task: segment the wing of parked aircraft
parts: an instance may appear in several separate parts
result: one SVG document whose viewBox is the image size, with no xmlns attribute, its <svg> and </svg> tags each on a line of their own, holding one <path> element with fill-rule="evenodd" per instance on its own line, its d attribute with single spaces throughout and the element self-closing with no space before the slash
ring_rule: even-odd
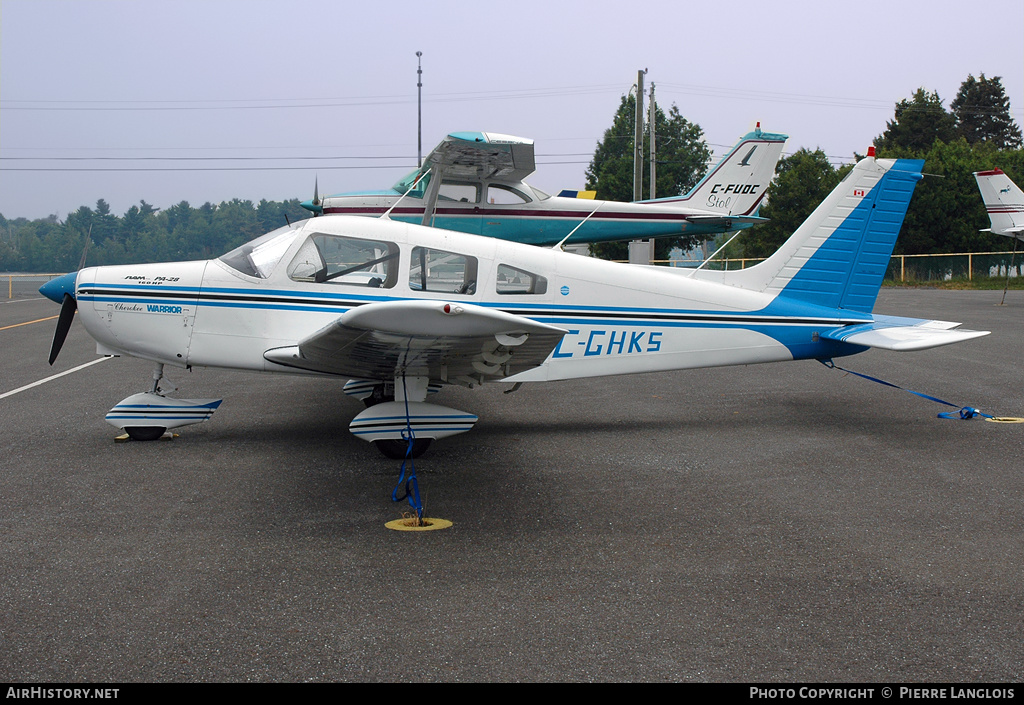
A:
<svg viewBox="0 0 1024 705">
<path fill-rule="evenodd" d="M 363 379 L 393 379 L 396 369 L 446 382 L 473 378 L 473 382 L 496 381 L 543 364 L 565 334 L 565 330 L 520 316 L 467 303 L 455 303 L 433 300 L 404 300 L 367 304 L 349 310 L 332 323 L 292 346 L 268 350 L 264 356 L 269 361 L 290 367 Z"/>
<path fill-rule="evenodd" d="M 534 172 L 536 167 L 533 140 L 509 135 L 485 132 L 454 132 L 445 137 L 424 160 L 420 173 L 430 170 L 455 178 L 471 180 L 505 181 L 518 183 Z"/>
</svg>

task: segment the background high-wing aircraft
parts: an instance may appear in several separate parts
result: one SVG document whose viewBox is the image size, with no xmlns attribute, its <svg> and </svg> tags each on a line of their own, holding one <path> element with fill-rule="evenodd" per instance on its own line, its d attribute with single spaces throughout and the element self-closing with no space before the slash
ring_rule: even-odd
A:
<svg viewBox="0 0 1024 705">
<path fill-rule="evenodd" d="M 1024 240 L 1024 193 L 1000 168 L 988 171 L 974 172 L 991 223 L 990 232 Z"/>
<path fill-rule="evenodd" d="M 535 169 L 533 140 L 493 133 L 463 132 L 449 134 L 425 159 L 422 168 L 405 177 L 390 189 L 334 195 L 301 204 L 316 214 L 379 216 L 391 209 L 389 218 L 535 245 L 555 245 L 588 219 L 570 239 L 573 244 L 691 234 L 714 234 L 746 228 L 765 220 L 755 215 L 776 169 L 787 135 L 762 132 L 759 127 L 745 136 L 687 195 L 629 203 L 549 195 L 523 182 Z"/>
<path fill-rule="evenodd" d="M 368 407 L 353 419 L 349 430 L 393 456 L 421 453 L 430 440 L 470 430 L 477 416 L 426 402 L 428 392 L 446 384 L 473 386 L 493 382 L 526 382 L 803 359 L 827 360 L 869 349 L 916 350 L 972 339 L 986 332 L 953 330 L 960 324 L 876 315 L 871 312 L 924 161 L 874 159 L 872 149 L 774 255 L 751 268 L 735 271 L 708 271 L 620 264 L 517 243 L 381 219 L 335 216 L 310 219 L 272 232 L 214 260 L 85 268 L 49 282 L 39 291 L 62 305 L 51 353 L 52 364 L 76 310 L 102 355 L 133 355 L 157 363 L 152 390 L 127 398 L 111 410 L 106 420 L 141 439 L 158 437 L 165 429 L 207 419 L 220 401 L 171 399 L 160 392 L 163 366 L 205 366 L 312 375 L 348 380 L 347 389 L 360 397 L 395 398 Z"/>
</svg>

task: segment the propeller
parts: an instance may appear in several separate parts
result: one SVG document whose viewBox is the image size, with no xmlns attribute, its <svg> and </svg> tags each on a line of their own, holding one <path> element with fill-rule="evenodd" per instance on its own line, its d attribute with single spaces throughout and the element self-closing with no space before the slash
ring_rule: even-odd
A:
<svg viewBox="0 0 1024 705">
<path fill-rule="evenodd" d="M 52 367 L 63 345 L 77 309 L 77 303 L 75 297 L 75 288 L 77 277 L 77 270 L 52 280 L 41 286 L 38 292 L 56 303 L 61 303 L 61 308 L 53 338 L 49 358 L 49 363 Z"/>
<path fill-rule="evenodd" d="M 52 366 L 62 347 L 72 324 L 77 307 L 77 302 L 75 297 L 77 276 L 78 271 L 84 268 L 88 249 L 91 239 L 91 231 L 92 227 L 90 224 L 78 270 L 53 279 L 44 284 L 39 290 L 42 295 L 57 303 L 62 304 L 52 342 L 48 362 Z"/>
</svg>

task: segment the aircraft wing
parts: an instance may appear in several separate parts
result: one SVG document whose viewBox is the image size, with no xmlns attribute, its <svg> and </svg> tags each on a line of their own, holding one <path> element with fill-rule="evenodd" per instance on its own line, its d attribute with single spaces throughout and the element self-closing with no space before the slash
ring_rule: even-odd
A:
<svg viewBox="0 0 1024 705">
<path fill-rule="evenodd" d="M 565 334 L 564 330 L 515 315 L 471 304 L 423 300 L 371 303 L 351 309 L 330 324 L 293 346 L 267 350 L 263 357 L 271 362 L 296 368 L 363 379 L 392 379 L 403 373 L 445 381 L 478 383 L 497 380 L 541 365 Z"/>
<path fill-rule="evenodd" d="M 868 323 L 841 327 L 820 333 L 820 338 L 894 351 L 917 351 L 968 340 L 990 334 L 989 332 L 958 329 L 959 323 L 888 316 L 875 316 L 875 321 Z"/>
<path fill-rule="evenodd" d="M 456 132 L 450 134 L 425 158 L 422 171 L 429 168 L 449 179 L 482 180 L 480 179 L 519 182 L 536 170 L 533 140 L 502 134 L 478 132 Z"/>
</svg>

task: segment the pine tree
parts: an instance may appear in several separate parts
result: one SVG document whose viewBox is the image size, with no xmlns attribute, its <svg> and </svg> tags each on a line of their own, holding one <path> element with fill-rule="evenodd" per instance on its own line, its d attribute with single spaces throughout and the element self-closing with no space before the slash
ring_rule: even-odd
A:
<svg viewBox="0 0 1024 705">
<path fill-rule="evenodd" d="M 874 139 L 874 146 L 881 152 L 919 152 L 930 149 L 937 139 L 947 143 L 956 138 L 956 118 L 946 111 L 937 92 L 928 92 L 922 87 L 915 92 L 910 100 L 904 99 L 896 104 L 893 120 L 888 122 L 885 132 Z"/>
<path fill-rule="evenodd" d="M 976 79 L 972 74 L 962 83 L 957 95 L 951 104 L 951 108 L 956 121 L 956 131 L 972 145 L 984 142 L 991 143 L 998 149 L 1016 149 L 1022 147 L 1022 135 L 1020 127 L 1015 123 L 1010 113 L 1010 103 L 999 77 L 987 78 L 983 73 Z"/>
</svg>

